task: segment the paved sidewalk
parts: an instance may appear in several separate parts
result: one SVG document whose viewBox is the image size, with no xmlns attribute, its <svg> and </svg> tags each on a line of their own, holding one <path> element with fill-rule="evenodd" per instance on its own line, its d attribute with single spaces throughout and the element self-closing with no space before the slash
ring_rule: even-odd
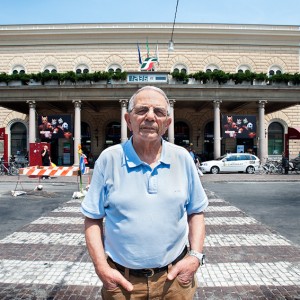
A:
<svg viewBox="0 0 300 300">
<path fill-rule="evenodd" d="M 207 191 L 210 203 L 206 213 L 207 233 L 205 251 L 207 255 L 206 265 L 200 268 L 197 275 L 199 286 L 195 299 L 300 299 L 300 248 L 288 240 L 222 199 L 216 199 L 211 192 Z M 40 218 L 27 225 L 0 241 L 0 299 L 25 299 L 48 300 L 82 299 L 86 300 L 101 299 L 100 292 L 102 284 L 95 274 L 92 263 L 86 250 L 83 229 L 83 218 L 79 211 L 81 200 L 75 199 L 67 202 L 47 215 Z M 202 177 L 202 181 L 211 181 L 276 180 L 300 180 L 300 175 L 269 175 L 229 174 L 214 175 L 206 174 Z M 76 178 L 55 178 L 53 181 L 70 182 L 76 182 Z"/>
<path fill-rule="evenodd" d="M 203 182 L 208 181 L 215 181 L 224 182 L 235 181 L 274 181 L 283 182 L 285 181 L 300 182 L 300 174 L 295 174 L 295 173 L 287 175 L 269 174 L 257 174 L 235 173 L 228 173 L 226 174 L 205 174 L 201 179 Z M 23 175 L 17 176 L 10 176 L 4 175 L 0 177 L 1 182 L 16 182 L 20 179 L 20 182 L 31 182 L 35 183 L 39 182 L 39 177 L 33 177 L 29 178 L 29 177 Z M 59 177 L 54 177 L 49 181 L 58 182 L 66 182 L 75 183 L 79 180 L 79 176 L 63 176 Z M 93 170 L 91 169 L 89 174 L 83 175 L 82 178 L 83 182 L 86 183 L 92 178 Z M 44 181 L 40 179 L 40 183 Z"/>
</svg>

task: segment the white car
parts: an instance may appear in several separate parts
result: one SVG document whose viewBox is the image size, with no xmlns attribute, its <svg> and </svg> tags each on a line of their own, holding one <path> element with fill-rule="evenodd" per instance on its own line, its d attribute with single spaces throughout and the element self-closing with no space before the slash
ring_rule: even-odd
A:
<svg viewBox="0 0 300 300">
<path fill-rule="evenodd" d="M 200 168 L 203 173 L 208 173 L 217 174 L 220 172 L 244 172 L 252 174 L 259 168 L 260 162 L 259 158 L 254 155 L 246 153 L 228 153 L 215 160 L 206 161 L 201 163 Z"/>
</svg>

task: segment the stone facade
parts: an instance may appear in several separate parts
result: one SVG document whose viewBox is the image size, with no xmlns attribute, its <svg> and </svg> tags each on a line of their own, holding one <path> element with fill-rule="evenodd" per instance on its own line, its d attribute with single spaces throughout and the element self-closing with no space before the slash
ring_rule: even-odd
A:
<svg viewBox="0 0 300 300">
<path fill-rule="evenodd" d="M 99 71 L 107 71 L 110 66 L 116 65 L 121 67 L 123 71 L 132 72 L 139 72 L 140 66 L 138 62 L 137 41 L 139 41 L 143 58 L 146 54 L 145 41 L 148 36 L 151 55 L 155 55 L 157 44 L 159 52 L 159 65 L 155 66 L 157 72 L 172 72 L 176 66 L 184 66 L 189 74 L 199 71 L 205 71 L 207 67 L 212 65 L 225 72 L 236 73 L 241 66 L 245 66 L 251 71 L 268 73 L 272 67 L 279 68 L 284 73 L 294 73 L 299 72 L 299 44 L 300 38 L 298 27 L 288 26 L 271 26 L 211 24 L 176 24 L 174 37 L 175 43 L 175 52 L 167 52 L 167 44 L 172 24 L 79 24 L 71 25 L 63 24 L 61 25 L 36 25 L 0 26 L 0 72 L 12 73 L 15 68 L 22 66 L 27 74 L 42 72 L 48 66 L 54 66 L 58 72 L 75 71 L 80 64 L 86 66 L 90 72 Z M 174 122 L 184 122 L 189 127 L 189 141 L 198 153 L 203 153 L 205 140 L 204 129 L 207 124 L 214 121 L 213 104 L 206 105 L 199 109 L 196 102 L 183 106 L 175 98 L 174 115 Z M 81 121 L 88 124 L 92 133 L 91 144 L 91 151 L 95 157 L 104 149 L 105 145 L 107 125 L 112 122 L 121 122 L 121 109 L 114 102 L 96 108 L 91 105 L 81 107 Z M 267 133 L 269 124 L 276 121 L 282 125 L 286 134 L 289 127 L 300 128 L 300 105 L 293 100 L 295 105 L 265 114 L 265 127 Z M 6 127 L 6 133 L 10 136 L 10 126 L 15 122 L 20 121 L 25 124 L 28 131 L 28 114 L 21 110 L 12 111 L 5 104 L 0 110 L 0 127 Z M 257 108 L 243 106 L 231 112 L 227 107 L 223 107 L 224 101 L 221 105 L 221 113 L 250 114 L 258 114 Z M 290 140 L 289 145 L 290 157 L 296 156 L 300 149 L 299 140 Z M 236 142 L 231 139 L 222 141 L 222 153 L 226 150 L 235 152 Z M 57 113 L 56 107 L 45 109 L 37 104 L 38 114 L 53 114 Z M 62 110 L 66 113 L 74 114 L 74 107 L 69 104 Z M 258 145 L 258 139 L 254 139 L 254 147 Z M 31 100 L 24 96 L 24 101 Z M 98 130 L 97 139 L 94 134 Z M 9 88 L 3 87 L 4 92 Z"/>
</svg>

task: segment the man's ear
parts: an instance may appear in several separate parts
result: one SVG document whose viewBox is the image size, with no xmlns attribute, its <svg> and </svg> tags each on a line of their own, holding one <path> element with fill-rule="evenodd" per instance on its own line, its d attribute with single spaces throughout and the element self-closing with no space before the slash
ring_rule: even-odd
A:
<svg viewBox="0 0 300 300">
<path fill-rule="evenodd" d="M 168 118 L 165 122 L 165 124 L 163 128 L 163 133 L 165 133 L 172 122 L 172 118 L 168 117 Z"/>
<path fill-rule="evenodd" d="M 172 122 L 172 118 L 170 117 L 169 116 L 166 122 L 166 128 L 168 128 Z"/>
<path fill-rule="evenodd" d="M 130 121 L 130 116 L 128 112 L 126 112 L 124 116 L 125 120 L 130 131 L 132 131 L 131 120 Z"/>
</svg>

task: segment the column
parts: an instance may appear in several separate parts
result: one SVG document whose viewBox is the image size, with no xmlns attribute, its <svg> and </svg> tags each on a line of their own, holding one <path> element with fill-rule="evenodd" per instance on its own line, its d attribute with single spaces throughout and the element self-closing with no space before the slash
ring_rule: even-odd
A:
<svg viewBox="0 0 300 300">
<path fill-rule="evenodd" d="M 35 119 L 36 113 L 36 102 L 32 100 L 28 100 L 30 101 L 25 102 L 29 104 L 29 143 L 35 143 L 36 141 L 36 117 Z"/>
<path fill-rule="evenodd" d="M 223 102 L 220 100 L 215 100 L 213 101 L 214 109 L 214 159 L 215 159 L 221 156 L 221 139 L 220 130 L 221 126 L 220 121 L 220 104 Z"/>
<path fill-rule="evenodd" d="M 73 100 L 75 112 L 74 115 L 75 116 L 74 119 L 74 164 L 75 166 L 79 166 L 79 165 L 78 146 L 81 144 L 81 101 L 79 100 Z"/>
<path fill-rule="evenodd" d="M 127 133 L 127 124 L 125 118 L 125 114 L 127 110 L 127 106 L 128 100 L 126 99 L 120 99 L 119 101 L 121 105 L 121 143 L 122 143 L 128 140 Z"/>
<path fill-rule="evenodd" d="M 168 140 L 169 142 L 174 144 L 175 140 L 174 127 L 175 120 L 174 122 L 174 105 L 176 101 L 173 99 L 169 99 L 170 107 L 170 115 L 169 115 L 172 120 L 172 121 L 168 129 Z"/>
<path fill-rule="evenodd" d="M 268 102 L 265 100 L 260 100 L 258 103 L 258 114 L 259 118 L 258 122 L 259 130 L 259 135 L 258 139 L 259 143 L 258 155 L 262 163 L 265 163 L 267 158 L 265 130 L 265 104 Z"/>
</svg>

